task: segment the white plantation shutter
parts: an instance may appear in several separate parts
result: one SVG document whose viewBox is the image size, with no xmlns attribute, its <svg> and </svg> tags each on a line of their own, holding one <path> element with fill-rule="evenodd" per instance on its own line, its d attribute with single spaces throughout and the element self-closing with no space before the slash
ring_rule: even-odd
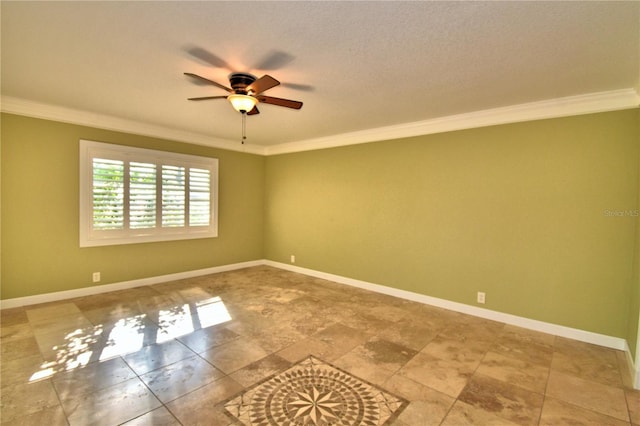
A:
<svg viewBox="0 0 640 426">
<path fill-rule="evenodd" d="M 80 243 L 82 247 L 89 246 L 195 238 L 217 237 L 217 159 L 86 141 L 80 141 L 81 164 L 80 197 Z"/>
<path fill-rule="evenodd" d="M 185 167 L 169 166 L 162 165 L 162 227 L 177 227 L 184 226 L 185 222 L 185 212 L 186 208 L 185 203 L 186 198 L 185 193 L 186 188 Z"/>
<path fill-rule="evenodd" d="M 147 163 L 131 162 L 129 166 L 129 171 L 130 175 L 129 180 L 129 226 L 133 229 L 147 229 L 156 227 L 156 200 L 157 196 L 156 183 L 157 183 L 156 172 L 157 168 L 155 164 Z"/>
<path fill-rule="evenodd" d="M 93 159 L 93 224 L 94 228 L 103 230 L 114 229 L 122 229 L 124 226 L 124 181 L 125 169 L 123 161 L 103 159 Z"/>
<path fill-rule="evenodd" d="M 189 219 L 191 226 L 208 226 L 210 222 L 210 217 L 209 213 L 211 206 L 211 201 L 210 197 L 211 191 L 211 180 L 210 171 L 205 169 L 191 168 L 189 172 Z"/>
</svg>

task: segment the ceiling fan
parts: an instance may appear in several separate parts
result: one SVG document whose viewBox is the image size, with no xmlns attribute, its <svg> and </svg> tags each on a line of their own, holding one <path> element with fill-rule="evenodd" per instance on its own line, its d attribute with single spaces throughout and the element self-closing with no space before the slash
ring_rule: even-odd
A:
<svg viewBox="0 0 640 426">
<path fill-rule="evenodd" d="M 255 106 L 259 103 L 270 104 L 295 109 L 300 109 L 304 103 L 298 101 L 268 96 L 262 93 L 280 84 L 278 80 L 268 75 L 265 75 L 259 78 L 251 74 L 242 72 L 234 72 L 229 75 L 230 88 L 216 82 L 196 74 L 185 72 L 184 74 L 199 81 L 201 83 L 213 85 L 230 93 L 229 95 L 188 98 L 188 100 L 196 101 L 227 98 L 236 110 L 244 115 L 252 115 L 259 114 L 259 109 Z"/>
</svg>

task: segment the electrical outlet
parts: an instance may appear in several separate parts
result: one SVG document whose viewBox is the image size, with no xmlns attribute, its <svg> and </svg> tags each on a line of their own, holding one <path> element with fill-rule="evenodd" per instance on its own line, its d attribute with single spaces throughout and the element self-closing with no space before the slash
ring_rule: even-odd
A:
<svg viewBox="0 0 640 426">
<path fill-rule="evenodd" d="M 290 257 L 290 261 L 292 264 L 295 263 L 296 259 L 295 260 L 295 255 L 291 255 Z"/>
<path fill-rule="evenodd" d="M 483 292 L 478 292 L 477 295 L 477 303 L 484 304 L 485 304 L 485 293 Z"/>
<path fill-rule="evenodd" d="M 94 272 L 92 275 L 92 279 L 93 283 L 96 283 L 101 281 L 101 273 L 99 272 Z"/>
</svg>

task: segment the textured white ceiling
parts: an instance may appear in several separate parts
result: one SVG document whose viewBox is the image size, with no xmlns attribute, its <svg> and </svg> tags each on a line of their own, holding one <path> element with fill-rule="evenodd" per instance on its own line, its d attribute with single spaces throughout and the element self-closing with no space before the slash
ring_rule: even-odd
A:
<svg viewBox="0 0 640 426">
<path fill-rule="evenodd" d="M 2 96 L 58 106 L 155 125 L 224 140 L 239 141 L 241 125 L 240 115 L 224 100 L 189 102 L 188 97 L 226 94 L 218 87 L 195 85 L 182 72 L 193 72 L 227 85 L 230 71 L 248 71 L 260 76 L 267 73 L 284 83 L 265 94 L 304 101 L 301 111 L 260 104 L 261 114 L 247 118 L 248 140 L 251 144 L 269 146 L 506 106 L 577 95 L 637 87 L 640 71 L 640 2 L 169 2 L 2 2 Z M 214 66 L 189 53 L 195 47 L 216 56 L 224 66 Z M 263 64 L 268 59 L 279 58 L 274 64 Z"/>
</svg>

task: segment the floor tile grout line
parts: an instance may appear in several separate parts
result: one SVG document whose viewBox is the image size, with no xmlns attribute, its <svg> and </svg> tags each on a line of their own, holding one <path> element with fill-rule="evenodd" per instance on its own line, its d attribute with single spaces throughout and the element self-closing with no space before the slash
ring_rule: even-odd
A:
<svg viewBox="0 0 640 426">
<path fill-rule="evenodd" d="M 54 391 L 56 395 L 60 408 L 64 414 L 67 425 L 71 425 L 71 422 L 69 421 L 69 417 L 66 410 L 65 409 L 64 405 L 62 404 L 62 400 L 58 391 L 53 381 L 53 378 L 49 378 L 46 380 L 50 381 L 50 384 Z"/>
<path fill-rule="evenodd" d="M 547 394 L 549 388 L 550 378 L 554 369 L 549 365 L 546 369 L 546 378 L 543 396 L 543 404 L 538 416 L 538 424 L 541 420 L 542 410 L 544 410 L 545 401 L 553 398 Z M 629 401 L 626 397 L 626 393 L 627 389 L 623 381 L 621 385 L 612 386 L 622 389 L 623 392 L 624 404 L 628 417 L 631 418 Z M 482 357 L 476 366 L 470 377 L 472 377 L 477 374 L 480 367 L 486 359 L 489 352 L 492 350 L 490 346 L 486 351 L 485 349 Z M 185 346 L 196 355 L 215 368 L 218 368 L 208 360 L 200 353 L 195 352 L 195 350 L 190 347 L 185 343 L 180 341 L 179 339 L 175 339 L 181 344 Z M 440 328 L 440 332 L 430 340 L 420 349 L 416 351 L 416 354 L 421 352 L 439 336 L 441 335 L 446 328 Z M 558 349 L 557 342 L 550 345 L 552 349 L 551 358 L 551 364 L 553 364 L 554 357 L 560 352 Z M 443 421 L 447 418 L 453 407 L 459 400 L 459 393 L 441 420 Z M 586 380 L 596 384 L 601 384 L 598 380 L 594 381 L 587 377 L 575 375 L 567 372 L 565 373 L 572 377 L 577 377 L 583 380 Z M 505 333 L 504 327 L 503 325 L 503 330 L 493 335 L 492 345 L 495 345 L 498 338 Z M 59 393 L 53 384 L 53 379 L 49 379 L 54 387 L 59 404 L 61 405 L 61 401 Z M 615 370 L 619 376 L 621 373 L 620 367 L 617 363 Z M 602 415 L 607 415 L 596 411 L 587 410 L 591 412 Z M 152 395 L 155 395 L 143 381 L 144 384 Z M 159 402 L 168 410 L 167 405 L 161 401 Z M 131 367 L 123 358 L 123 362 L 131 369 Z M 510 354 L 503 354 L 505 357 L 512 358 Z M 397 374 L 402 368 L 400 366 L 394 374 Z M 269 350 L 269 354 L 278 352 L 277 350 L 273 351 Z M 142 381 L 140 376 L 134 371 L 134 374 Z M 176 415 L 175 415 L 169 410 L 172 416 L 178 420 Z M 206 290 L 206 289 L 204 285 L 198 287 Z M 231 377 L 223 372 L 225 375 L 221 377 Z M 583 409 L 585 408 L 576 405 L 575 407 Z M 568 402 L 562 402 L 571 405 L 575 405 Z M 304 334 L 307 338 L 308 335 Z M 513 359 L 517 359 L 515 356 Z M 409 360 L 404 363 L 406 364 Z"/>
<path fill-rule="evenodd" d="M 164 406 L 163 402 L 157 397 L 149 387 L 136 372 L 126 361 L 122 355 L 118 356 L 122 361 L 133 373 L 140 382 L 154 397 L 158 402 Z M 121 425 L 131 421 L 135 419 L 136 418 L 141 417 L 151 412 L 156 409 L 152 409 L 147 412 L 143 413 L 140 415 L 136 417 L 129 419 L 121 424 Z"/>
<path fill-rule="evenodd" d="M 174 414 L 170 411 L 165 402 L 160 399 L 140 376 L 133 369 L 126 361 L 123 356 L 119 356 L 122 360 L 132 371 L 137 378 L 157 400 L 161 405 L 163 407 L 169 411 L 174 418 L 181 424 Z M 125 424 L 135 419 L 143 416 L 159 408 L 157 407 L 146 412 L 136 417 L 130 419 L 120 424 Z M 154 371 L 156 370 L 151 370 Z"/>
<path fill-rule="evenodd" d="M 542 405 L 539 413 L 538 418 L 537 424 L 539 425 L 542 421 L 542 417 L 548 396 L 547 392 L 549 384 L 549 381 L 551 373 L 551 366 L 553 362 L 553 357 L 555 353 L 554 346 L 556 345 L 552 346 L 552 357 L 548 367 L 547 368 L 543 398 Z M 555 337 L 554 339 L 554 344 L 555 342 Z"/>
</svg>

